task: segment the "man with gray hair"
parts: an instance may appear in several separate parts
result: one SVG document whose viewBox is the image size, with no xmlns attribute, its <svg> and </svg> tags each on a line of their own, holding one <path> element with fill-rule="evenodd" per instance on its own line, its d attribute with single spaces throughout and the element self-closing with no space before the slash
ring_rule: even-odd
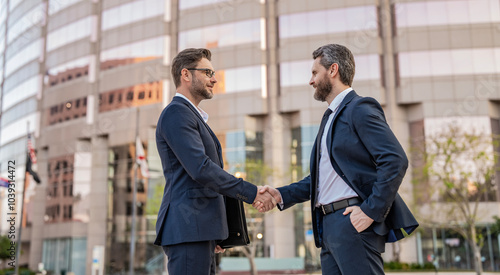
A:
<svg viewBox="0 0 500 275">
<path fill-rule="evenodd" d="M 315 88 L 314 98 L 329 104 L 321 122 L 317 137 L 311 153 L 310 164 L 310 175 L 298 182 L 276 189 L 267 187 L 259 192 L 269 192 L 276 197 L 281 196 L 280 210 L 284 210 L 298 203 L 311 200 L 312 222 L 316 246 L 321 248 L 321 262 L 323 274 L 333 275 L 384 274 L 381 254 L 385 249 L 385 243 L 396 241 L 404 237 L 402 230 L 409 235 L 419 225 L 397 192 L 407 169 L 408 161 L 403 149 L 388 125 L 382 107 L 375 99 L 360 96 L 351 88 L 355 72 L 354 58 L 350 50 L 343 45 L 329 44 L 319 48 L 313 52 L 312 76 L 309 84 Z M 260 203 L 255 202 L 254 206 L 259 207 Z"/>
</svg>

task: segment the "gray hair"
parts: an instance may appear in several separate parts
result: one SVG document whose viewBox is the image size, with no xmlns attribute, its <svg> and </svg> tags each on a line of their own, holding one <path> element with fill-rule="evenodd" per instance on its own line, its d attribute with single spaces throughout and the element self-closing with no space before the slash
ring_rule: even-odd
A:
<svg viewBox="0 0 500 275">
<path fill-rule="evenodd" d="M 337 63 L 339 68 L 340 79 L 343 84 L 350 86 L 352 85 L 353 80 L 355 72 L 355 63 L 353 55 L 351 51 L 346 47 L 341 45 L 335 44 L 327 44 L 316 49 L 313 53 L 313 59 L 320 57 L 320 64 L 328 70 L 332 64 Z"/>
<path fill-rule="evenodd" d="M 171 72 L 174 82 L 176 89 L 181 83 L 180 79 L 181 77 L 181 73 L 182 69 L 187 68 L 194 68 L 202 58 L 207 58 L 210 62 L 211 58 L 211 54 L 210 50 L 203 48 L 199 48 L 197 49 L 193 48 L 189 48 L 182 51 L 173 59 L 172 63 Z"/>
</svg>

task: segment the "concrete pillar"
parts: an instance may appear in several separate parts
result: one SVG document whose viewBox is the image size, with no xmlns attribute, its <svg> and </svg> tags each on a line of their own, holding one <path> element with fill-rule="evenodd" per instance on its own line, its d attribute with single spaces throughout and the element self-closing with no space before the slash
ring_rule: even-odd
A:
<svg viewBox="0 0 500 275">
<path fill-rule="evenodd" d="M 38 167 L 37 171 L 42 183 L 35 186 L 35 190 L 34 194 L 30 199 L 31 203 L 33 206 L 30 213 L 32 225 L 31 226 L 30 248 L 29 253 L 29 268 L 32 270 L 38 270 L 38 264 L 42 262 L 43 246 L 43 230 L 40 230 L 44 225 L 46 194 L 46 189 L 48 185 L 48 176 L 47 172 L 48 156 L 48 149 L 45 148 L 38 151 L 37 158 Z M 32 180 L 31 184 L 36 184 L 36 182 Z"/>
<path fill-rule="evenodd" d="M 87 259 L 86 257 L 87 269 L 86 274 L 91 275 L 92 257 L 92 252 L 95 246 L 106 246 L 108 207 L 108 145 L 106 136 L 94 136 L 91 141 L 92 148 L 91 151 L 91 172 L 90 191 L 89 195 L 90 201 L 88 211 L 89 209 L 89 218 L 87 238 Z"/>
<path fill-rule="evenodd" d="M 379 24 L 381 31 L 381 36 L 383 57 L 382 59 L 384 71 L 383 76 L 385 85 L 384 90 L 385 104 L 384 108 L 386 115 L 387 121 L 392 130 L 407 153 L 408 155 L 411 149 L 410 138 L 410 128 L 408 125 L 407 109 L 398 103 L 399 96 L 398 92 L 398 80 L 396 76 L 395 56 L 396 52 L 395 44 L 393 34 L 393 28 L 392 23 L 395 19 L 392 12 L 390 0 L 380 0 Z M 411 174 L 412 175 L 411 166 L 407 171 L 406 175 L 400 187 L 399 192 L 402 197 L 410 207 L 413 203 L 412 199 L 413 190 Z M 400 242 L 400 257 L 407 259 L 417 259 L 417 251 L 412 248 L 412 242 Z M 402 252 L 406 255 L 401 255 Z"/>
<path fill-rule="evenodd" d="M 290 184 L 288 173 L 290 166 L 291 129 L 288 117 L 280 112 L 279 72 L 278 68 L 279 62 L 279 44 L 278 23 L 275 19 L 278 15 L 278 4 L 276 0 L 270 0 L 262 4 L 262 13 L 266 20 L 265 37 L 266 41 L 262 63 L 267 65 L 267 88 L 267 94 L 268 114 L 264 121 L 264 162 L 272 168 L 276 174 L 272 177 L 272 186 L 277 187 Z M 265 221 L 265 243 L 270 249 L 270 256 L 274 258 L 280 258 L 295 257 L 295 250 L 294 214 L 293 210 L 289 210 L 282 212 L 276 211 L 266 214 Z"/>
<path fill-rule="evenodd" d="M 288 174 L 290 163 L 291 131 L 288 121 L 283 115 L 271 114 L 266 123 L 264 139 L 264 158 L 274 170 L 275 174 L 272 180 L 272 186 L 277 187 L 290 184 L 290 178 Z M 265 240 L 266 244 L 270 249 L 270 257 L 275 258 L 282 258 L 295 257 L 296 252 L 295 245 L 295 239 L 294 212 L 292 208 L 285 211 L 274 210 L 266 214 L 265 219 Z"/>
</svg>

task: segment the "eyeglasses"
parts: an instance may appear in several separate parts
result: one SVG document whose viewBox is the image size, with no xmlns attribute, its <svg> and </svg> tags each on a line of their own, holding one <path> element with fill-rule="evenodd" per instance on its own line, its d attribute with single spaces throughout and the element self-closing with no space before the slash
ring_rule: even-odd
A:
<svg viewBox="0 0 500 275">
<path fill-rule="evenodd" d="M 212 78 L 215 74 L 216 72 L 213 70 L 206 68 L 185 68 L 188 70 L 193 70 L 204 71 L 207 77 Z"/>
</svg>

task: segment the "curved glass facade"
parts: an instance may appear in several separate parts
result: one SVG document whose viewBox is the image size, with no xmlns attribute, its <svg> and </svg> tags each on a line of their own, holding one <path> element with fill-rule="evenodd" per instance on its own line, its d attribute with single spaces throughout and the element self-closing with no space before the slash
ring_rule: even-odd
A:
<svg viewBox="0 0 500 275">
<path fill-rule="evenodd" d="M 200 47 L 213 48 L 240 45 L 255 42 L 260 43 L 261 35 L 260 33 L 261 29 L 259 18 L 250 20 L 241 21 L 193 29 L 185 31 L 179 32 L 179 48 L 183 49 L 193 47 Z"/>
<path fill-rule="evenodd" d="M 139 0 L 123 4 L 103 11 L 102 18 L 102 30 L 107 30 L 136 22 L 157 16 L 164 15 L 165 11 L 164 1 L 152 0 Z"/>
<path fill-rule="evenodd" d="M 164 50 L 164 37 L 156 37 L 119 46 L 101 51 L 100 60 L 101 58 L 101 69 L 106 70 L 115 67 L 136 63 L 144 62 L 149 60 L 162 58 Z"/>
<path fill-rule="evenodd" d="M 154 127 L 159 114 L 176 92 L 170 74 L 171 59 L 178 52 L 189 47 L 210 49 L 217 79 L 212 100 L 203 101 L 201 107 L 210 114 L 209 124 L 220 139 L 227 171 L 248 178 L 259 176 L 254 170 L 271 168 L 277 175 L 258 179 L 261 184 L 286 185 L 308 174 L 310 154 L 325 103 L 314 101 L 309 83 L 312 63 L 311 53 L 319 46 L 329 43 L 344 44 L 353 51 L 356 67 L 353 87 L 359 95 L 376 97 L 384 108 L 387 120 L 409 155 L 415 138 L 423 138 L 447 116 L 462 120 L 464 125 L 482 125 L 500 134 L 500 95 L 496 89 L 500 70 L 499 2 L 494 0 L 380 1 L 371 2 L 227 0 L 95 0 L 10 0 L 0 2 L 0 177 L 8 176 L 6 162 L 17 159 L 19 175 L 24 171 L 27 132 L 32 132 L 39 162 L 34 166 L 43 181 L 27 207 L 28 235 L 23 236 L 25 253 L 20 263 L 35 269 L 41 261 L 51 273 L 73 272 L 78 275 L 90 272 L 93 247 L 104 246 L 106 272 L 115 274 L 127 272 L 133 207 L 137 207 L 135 268 L 149 274 L 158 274 L 165 269 L 163 251 L 149 244 L 156 238 L 154 226 L 164 181 L 154 139 Z M 251 230 L 261 229 L 262 239 L 256 241 L 258 257 L 293 258 L 306 265 L 286 272 L 305 274 L 319 270 L 319 252 L 314 245 L 309 205 L 305 203 L 265 219 L 252 213 L 248 220 Z M 471 267 L 469 247 L 452 232 L 422 225 L 422 231 L 401 243 L 399 252 L 389 245 L 383 259 L 389 262 L 396 253 L 402 262 L 425 264 L 437 252 L 441 266 L 451 269 Z M 136 128 L 147 155 L 151 178 L 137 177 L 138 205 L 133 205 L 134 168 Z M 493 243 L 482 249 L 485 270 L 498 271 L 498 238 L 489 232 L 489 219 L 478 229 Z M 405 200 L 412 201 L 412 190 L 425 190 L 427 185 L 410 186 L 414 175 L 407 174 L 400 191 Z M 481 201 L 491 204 L 487 211 L 500 215 L 497 209 L 500 183 Z M 223 255 L 225 261 L 243 254 L 233 250 Z M 0 221 L 0 236 L 6 229 L 6 221 Z"/>
<path fill-rule="evenodd" d="M 435 1 L 417 2 L 399 3 L 395 4 L 395 14 L 397 27 L 405 28 L 408 27 L 431 26 L 473 24 L 500 22 L 500 3 L 495 0 L 462 0 L 458 1 Z"/>
<path fill-rule="evenodd" d="M 224 0 L 180 0 L 179 3 L 179 10 L 183 10 L 201 7 L 211 6 L 213 8 L 218 8 L 231 7 L 236 3 L 232 3 Z"/>
<path fill-rule="evenodd" d="M 281 15 L 279 18 L 280 34 L 281 39 L 305 36 L 323 35 L 333 33 L 339 33 L 377 29 L 377 10 L 375 6 L 361 6 L 338 9 L 324 10 L 298 13 Z"/>
<path fill-rule="evenodd" d="M 9 27 L 7 33 L 8 40 L 6 41 L 10 44 L 14 39 L 18 38 L 22 34 L 24 37 L 26 31 L 31 28 L 35 27 L 39 27 L 44 17 L 43 10 L 43 4 L 41 3 L 32 8 L 28 11 L 22 14 L 20 18 L 13 17 L 9 18 Z"/>
<path fill-rule="evenodd" d="M 47 35 L 47 51 L 51 51 L 58 48 L 73 42 L 84 38 L 90 36 L 91 30 L 91 18 L 87 17 L 76 21 L 52 31 Z"/>
<path fill-rule="evenodd" d="M 401 77 L 420 77 L 439 76 L 462 75 L 500 74 L 500 48 L 472 48 L 470 49 L 454 49 L 444 50 L 422 51 L 405 52 L 399 53 L 399 68 Z"/>
</svg>

